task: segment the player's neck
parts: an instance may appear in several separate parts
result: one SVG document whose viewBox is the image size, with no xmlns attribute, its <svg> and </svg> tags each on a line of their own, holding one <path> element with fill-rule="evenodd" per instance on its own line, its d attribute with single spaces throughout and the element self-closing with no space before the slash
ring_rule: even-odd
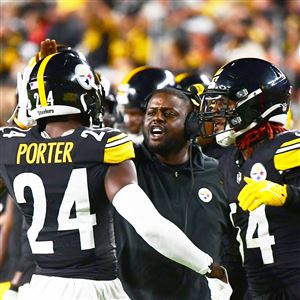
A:
<svg viewBox="0 0 300 300">
<path fill-rule="evenodd" d="M 75 120 L 70 120 L 65 122 L 61 121 L 53 122 L 46 124 L 46 126 L 44 130 L 47 134 L 49 137 L 53 138 L 60 137 L 66 134 L 66 132 L 70 131 L 82 126 L 82 125 L 79 121 Z"/>
</svg>

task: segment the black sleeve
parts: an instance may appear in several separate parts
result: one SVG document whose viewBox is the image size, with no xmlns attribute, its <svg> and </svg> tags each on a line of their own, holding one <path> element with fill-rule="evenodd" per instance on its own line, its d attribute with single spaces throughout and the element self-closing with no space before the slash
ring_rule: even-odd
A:
<svg viewBox="0 0 300 300">
<path fill-rule="evenodd" d="M 293 186 L 291 185 L 287 185 L 287 197 L 285 205 L 286 207 L 295 210 L 299 210 L 300 212 L 300 187 Z"/>
</svg>

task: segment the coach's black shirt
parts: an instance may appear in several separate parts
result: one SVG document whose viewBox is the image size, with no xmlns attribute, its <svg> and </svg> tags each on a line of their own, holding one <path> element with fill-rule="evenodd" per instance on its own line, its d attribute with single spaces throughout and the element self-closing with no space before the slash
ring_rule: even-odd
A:
<svg viewBox="0 0 300 300">
<path fill-rule="evenodd" d="M 211 255 L 215 260 L 219 262 L 219 254 L 222 233 L 227 223 L 228 213 L 227 202 L 217 170 L 217 161 L 202 154 L 201 150 L 197 145 L 193 145 L 191 167 L 189 161 L 180 166 L 172 166 L 161 163 L 143 144 L 136 147 L 135 158 L 139 184 L 152 201 L 160 213 L 184 231 L 197 247 Z M 120 216 L 116 215 L 116 226 L 117 248 L 119 263 L 119 276 L 129 297 L 134 300 L 165 300 L 170 299 L 174 300 L 193 299 L 202 300 L 211 299 L 206 279 L 199 274 L 162 256 L 151 247 L 136 233 L 131 225 Z"/>
</svg>

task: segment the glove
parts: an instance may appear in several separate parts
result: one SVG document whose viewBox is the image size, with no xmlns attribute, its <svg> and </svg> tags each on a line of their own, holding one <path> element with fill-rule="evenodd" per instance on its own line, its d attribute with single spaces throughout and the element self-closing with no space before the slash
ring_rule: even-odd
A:
<svg viewBox="0 0 300 300">
<path fill-rule="evenodd" d="M 30 101 L 27 96 L 27 90 L 26 86 L 28 81 L 28 78 L 26 82 L 26 76 L 28 77 L 30 73 L 29 73 L 32 69 L 27 66 L 24 70 L 24 72 L 23 77 L 20 72 L 18 72 L 17 77 L 17 85 L 18 103 L 12 115 L 7 122 L 10 123 L 14 122 L 18 127 L 23 129 L 27 129 L 35 125 L 35 121 L 30 117 L 28 115 L 29 110 L 28 106 Z M 25 73 L 26 71 L 28 73 L 26 74 Z"/>
<path fill-rule="evenodd" d="M 215 278 L 210 278 L 206 276 L 207 282 L 208 280 L 208 284 L 211 294 L 211 299 L 214 300 L 229 300 L 231 295 L 233 291 L 229 283 L 228 279 L 228 275 L 226 270 L 223 266 L 222 268 L 225 273 L 227 283 L 226 283 L 219 279 Z"/>
<path fill-rule="evenodd" d="M 28 114 L 28 108 L 30 100 L 28 99 L 27 92 L 27 83 L 29 80 L 29 75 L 32 70 L 32 68 L 27 66 L 24 70 L 23 77 L 19 72 L 17 75 L 17 80 L 18 102 L 18 110 L 16 115 L 14 119 L 15 122 L 20 128 L 27 129 L 35 124 L 34 120 L 29 117 Z"/>
<path fill-rule="evenodd" d="M 12 290 L 7 290 L 3 295 L 2 300 L 16 300 L 18 295 L 18 293 L 16 291 Z"/>
<path fill-rule="evenodd" d="M 253 211 L 259 206 L 263 204 L 273 206 L 282 206 L 285 204 L 287 196 L 287 189 L 286 185 L 281 185 L 268 180 L 258 181 L 252 179 L 248 177 L 244 177 L 245 182 L 247 183 L 243 188 L 239 194 L 238 199 L 240 207 L 244 210 Z"/>
</svg>

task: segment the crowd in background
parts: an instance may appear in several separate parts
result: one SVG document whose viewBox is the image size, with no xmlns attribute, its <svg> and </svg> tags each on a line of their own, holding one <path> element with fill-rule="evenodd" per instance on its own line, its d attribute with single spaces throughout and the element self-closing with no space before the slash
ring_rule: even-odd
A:
<svg viewBox="0 0 300 300">
<path fill-rule="evenodd" d="M 40 42 L 46 38 L 54 39 L 59 43 L 73 47 L 82 52 L 93 67 L 108 78 L 115 88 L 129 71 L 138 66 L 146 65 L 157 66 L 168 69 L 175 74 L 185 71 L 193 71 L 204 72 L 212 75 L 221 65 L 233 59 L 243 57 L 255 57 L 262 58 L 274 63 L 286 72 L 293 86 L 292 109 L 295 129 L 300 127 L 300 0 L 230 0 L 109 0 L 59 0 L 55 1 L 27 0 L 28 1 L 2 2 L 0 11 L 1 23 L 0 33 L 1 45 L 0 67 L 1 91 L 0 98 L 1 118 L 6 120 L 14 106 L 14 97 L 16 81 L 16 75 L 39 49 Z"/>
</svg>

